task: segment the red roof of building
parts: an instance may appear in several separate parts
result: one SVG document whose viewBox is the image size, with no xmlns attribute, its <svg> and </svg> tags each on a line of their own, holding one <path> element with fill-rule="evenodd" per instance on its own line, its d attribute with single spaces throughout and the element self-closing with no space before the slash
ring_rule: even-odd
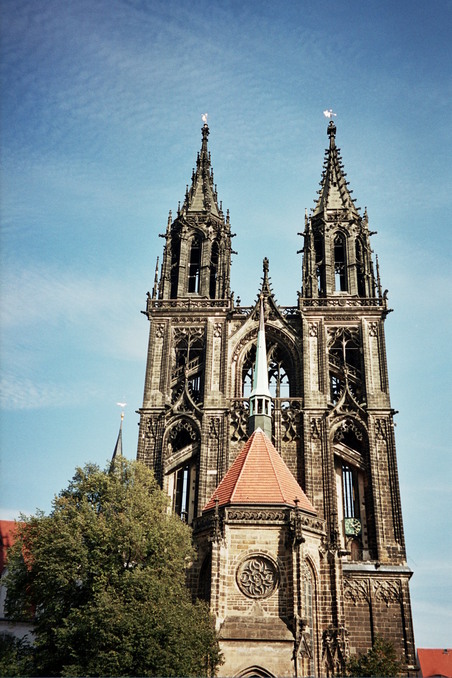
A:
<svg viewBox="0 0 452 678">
<path fill-rule="evenodd" d="M 0 520 L 0 573 L 3 572 L 6 562 L 7 552 L 10 547 L 14 544 L 17 526 L 16 521 Z"/>
<path fill-rule="evenodd" d="M 423 678 L 442 676 L 446 678 L 452 678 L 452 648 L 442 649 L 418 649 L 417 651 L 419 664 L 421 669 L 421 674 Z"/>
<path fill-rule="evenodd" d="M 245 505 L 249 504 L 258 505 L 284 505 L 295 506 L 298 499 L 298 507 L 315 515 L 316 511 L 298 483 L 269 439 L 262 429 L 258 428 L 252 434 L 206 505 L 204 511 L 214 508 L 216 497 L 219 501 L 219 506 L 234 504 Z"/>
</svg>

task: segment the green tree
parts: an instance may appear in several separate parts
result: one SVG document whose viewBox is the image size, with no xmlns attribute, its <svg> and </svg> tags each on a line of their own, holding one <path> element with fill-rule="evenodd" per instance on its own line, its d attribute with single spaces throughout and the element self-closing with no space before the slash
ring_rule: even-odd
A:
<svg viewBox="0 0 452 678">
<path fill-rule="evenodd" d="M 402 671 L 402 664 L 397 658 L 395 649 L 392 643 L 376 635 L 372 648 L 365 653 L 349 659 L 347 663 L 347 675 L 358 677 L 394 677 L 400 675 Z"/>
<path fill-rule="evenodd" d="M 220 661 L 218 643 L 207 606 L 200 601 L 193 603 L 185 582 L 185 569 L 193 555 L 190 530 L 178 517 L 168 513 L 168 500 L 158 486 L 151 471 L 142 464 L 119 458 L 107 472 L 93 465 L 78 469 L 68 488 L 55 498 L 50 515 L 38 514 L 24 519 L 9 558 L 7 613 L 16 619 L 23 619 L 33 611 L 35 623 L 34 670 L 37 675 L 90 676 L 178 676 L 213 675 Z"/>
<path fill-rule="evenodd" d="M 17 638 L 8 633 L 0 633 L 0 676 L 23 676 L 30 675 L 33 669 L 32 658 L 32 648 L 26 638 Z"/>
</svg>

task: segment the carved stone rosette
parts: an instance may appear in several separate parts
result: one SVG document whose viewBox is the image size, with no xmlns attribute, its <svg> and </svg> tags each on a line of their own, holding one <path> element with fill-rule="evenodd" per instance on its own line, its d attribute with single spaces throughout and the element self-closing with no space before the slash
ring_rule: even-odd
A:
<svg viewBox="0 0 452 678">
<path fill-rule="evenodd" d="M 263 599 L 268 597 L 273 593 L 277 586 L 279 581 L 278 570 L 276 565 L 273 561 L 266 557 L 261 555 L 257 555 L 247 559 L 240 564 L 236 572 L 236 579 L 238 587 L 245 596 L 256 599 Z"/>
</svg>

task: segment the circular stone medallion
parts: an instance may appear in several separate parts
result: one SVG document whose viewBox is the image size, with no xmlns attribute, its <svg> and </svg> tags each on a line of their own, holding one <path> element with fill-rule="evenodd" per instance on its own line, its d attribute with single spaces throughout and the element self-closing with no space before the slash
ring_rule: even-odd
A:
<svg viewBox="0 0 452 678">
<path fill-rule="evenodd" d="M 237 584 L 244 595 L 253 598 L 265 598 L 271 595 L 275 589 L 278 583 L 278 574 L 276 565 L 268 558 L 259 555 L 249 558 L 240 564 L 237 570 L 236 576 Z"/>
</svg>

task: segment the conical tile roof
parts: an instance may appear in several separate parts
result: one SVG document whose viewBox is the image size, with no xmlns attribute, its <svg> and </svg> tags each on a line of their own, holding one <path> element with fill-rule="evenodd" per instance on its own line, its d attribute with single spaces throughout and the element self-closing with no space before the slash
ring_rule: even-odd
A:
<svg viewBox="0 0 452 678">
<path fill-rule="evenodd" d="M 227 473 L 202 511 L 213 509 L 217 498 L 220 506 L 237 504 L 244 505 L 281 505 L 296 506 L 308 512 L 316 514 L 315 509 L 281 457 L 269 439 L 259 427 L 250 437 Z"/>
</svg>

